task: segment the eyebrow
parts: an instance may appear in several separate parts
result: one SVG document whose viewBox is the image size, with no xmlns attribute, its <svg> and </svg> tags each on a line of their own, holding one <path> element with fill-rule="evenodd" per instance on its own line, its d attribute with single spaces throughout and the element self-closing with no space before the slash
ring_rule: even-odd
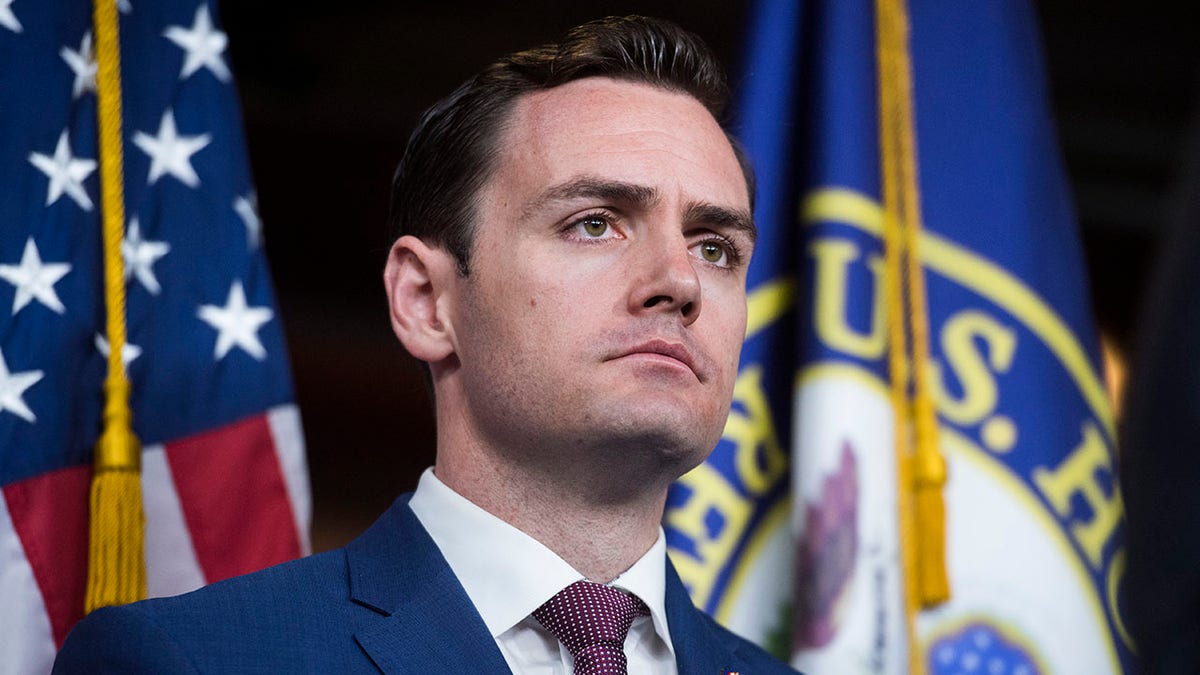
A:
<svg viewBox="0 0 1200 675">
<path fill-rule="evenodd" d="M 738 209 L 732 209 L 706 202 L 690 203 L 683 218 L 687 222 L 706 223 L 722 229 L 729 229 L 743 233 L 753 244 L 757 238 L 757 229 L 750 212 Z"/>
<path fill-rule="evenodd" d="M 547 188 L 527 205 L 524 211 L 527 216 L 552 203 L 577 199 L 597 199 L 634 206 L 645 209 L 653 208 L 661 198 L 656 188 L 621 181 L 617 181 L 584 175 Z"/>
<path fill-rule="evenodd" d="M 628 205 L 641 209 L 651 209 L 660 201 L 660 194 L 655 188 L 628 182 L 612 180 L 589 175 L 582 175 L 549 187 L 527 204 L 523 214 L 527 216 L 552 203 L 577 199 L 598 199 L 615 203 Z M 721 206 L 707 202 L 693 202 L 688 205 L 684 215 L 685 222 L 706 223 L 716 227 L 727 228 L 744 233 L 753 243 L 756 239 L 757 230 L 752 217 L 748 211 Z"/>
</svg>

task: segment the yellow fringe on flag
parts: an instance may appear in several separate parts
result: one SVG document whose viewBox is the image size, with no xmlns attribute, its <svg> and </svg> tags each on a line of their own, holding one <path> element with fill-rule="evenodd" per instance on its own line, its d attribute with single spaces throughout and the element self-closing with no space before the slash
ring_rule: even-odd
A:
<svg viewBox="0 0 1200 675">
<path fill-rule="evenodd" d="M 885 264 L 888 310 L 890 395 L 895 416 L 899 530 L 904 574 L 910 673 L 919 674 L 926 672 L 915 632 L 916 613 L 950 599 L 950 591 L 945 559 L 945 507 L 942 493 L 946 480 L 946 463 L 939 450 L 937 422 L 928 372 L 928 317 L 923 276 L 918 249 L 921 225 L 908 38 L 909 28 L 905 0 L 876 0 L 876 16 L 880 127 L 880 157 L 883 188 Z"/>
<path fill-rule="evenodd" d="M 84 611 L 136 601 L 146 596 L 146 577 L 144 553 L 144 517 L 140 479 L 140 445 L 132 430 L 129 402 L 130 387 L 121 357 L 125 343 L 125 279 L 120 248 L 124 225 L 122 119 L 118 17 L 115 0 L 94 0 L 102 225 L 107 336 L 110 349 L 104 390 L 103 431 L 95 449 L 94 470 L 91 488 L 88 576 Z"/>
</svg>

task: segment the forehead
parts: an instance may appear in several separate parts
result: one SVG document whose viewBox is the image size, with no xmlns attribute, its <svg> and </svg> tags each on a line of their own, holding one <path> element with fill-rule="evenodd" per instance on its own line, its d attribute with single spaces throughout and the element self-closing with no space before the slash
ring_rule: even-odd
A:
<svg viewBox="0 0 1200 675">
<path fill-rule="evenodd" d="M 577 80 L 554 88 L 527 94 L 518 99 L 501 135 L 498 162 L 489 187 L 511 199 L 581 175 L 593 175 L 650 187 L 665 195 L 712 201 L 748 211 L 748 196 L 741 168 L 725 133 L 704 106 L 689 95 L 642 83 L 598 77 Z"/>
</svg>

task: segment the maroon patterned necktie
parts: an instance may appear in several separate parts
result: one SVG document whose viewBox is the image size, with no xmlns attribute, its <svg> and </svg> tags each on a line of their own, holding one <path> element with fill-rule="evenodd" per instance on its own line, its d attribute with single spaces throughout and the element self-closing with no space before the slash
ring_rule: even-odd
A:
<svg viewBox="0 0 1200 675">
<path fill-rule="evenodd" d="M 624 650 L 624 643 L 629 629 L 635 617 L 649 614 L 647 607 L 641 600 L 614 588 L 584 580 L 571 584 L 533 612 L 533 616 L 562 643 L 574 657 L 574 675 L 627 675 L 627 660 Z"/>
</svg>

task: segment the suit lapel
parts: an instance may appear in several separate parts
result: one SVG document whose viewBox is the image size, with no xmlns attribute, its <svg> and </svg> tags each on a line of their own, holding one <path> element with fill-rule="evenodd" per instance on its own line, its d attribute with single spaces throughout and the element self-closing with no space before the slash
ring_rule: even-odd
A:
<svg viewBox="0 0 1200 675">
<path fill-rule="evenodd" d="M 672 644 L 675 652 L 679 675 L 721 675 L 726 672 L 744 670 L 743 660 L 716 629 L 710 619 L 694 606 L 668 557 L 666 568 L 665 604 Z"/>
<path fill-rule="evenodd" d="M 364 624 L 355 636 L 360 646 L 383 672 L 390 674 L 444 672 L 511 673 L 486 626 L 434 543 L 409 508 L 407 495 L 397 500 L 381 518 L 346 548 L 353 601 L 376 612 L 379 619 Z"/>
<path fill-rule="evenodd" d="M 373 611 L 377 618 L 362 624 L 354 638 L 380 670 L 390 675 L 422 675 L 435 672 L 462 673 L 511 673 L 488 629 L 430 537 L 408 507 L 408 494 L 399 498 L 377 522 L 346 547 L 352 601 Z M 746 670 L 743 659 L 705 615 L 695 607 L 669 559 L 666 565 L 665 604 L 679 675 L 718 675 L 730 671 Z"/>
</svg>

